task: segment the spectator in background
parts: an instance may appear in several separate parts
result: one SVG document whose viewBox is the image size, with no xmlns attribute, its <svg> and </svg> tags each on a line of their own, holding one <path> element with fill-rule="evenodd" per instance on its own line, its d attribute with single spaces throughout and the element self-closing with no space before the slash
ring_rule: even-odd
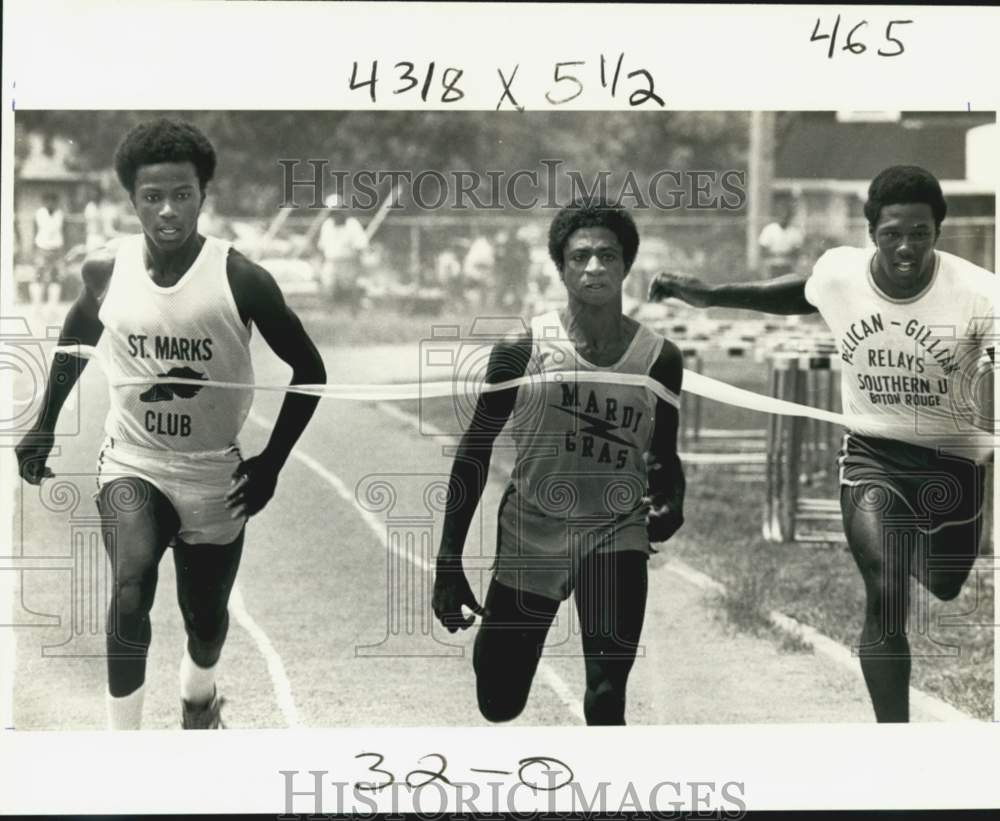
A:
<svg viewBox="0 0 1000 821">
<path fill-rule="evenodd" d="M 36 272 L 34 281 L 28 286 L 32 305 L 40 305 L 46 296 L 49 304 L 59 303 L 61 293 L 62 260 L 65 252 L 64 225 L 64 213 L 60 207 L 58 195 L 50 191 L 43 194 L 43 205 L 36 211 L 34 219 L 35 227 Z"/>
<path fill-rule="evenodd" d="M 92 196 L 85 206 L 84 211 L 84 216 L 86 235 L 86 253 L 91 253 L 101 248 L 118 235 L 117 226 L 118 210 L 115 204 L 106 199 L 103 189 L 100 185 L 94 185 L 92 192 Z"/>
<path fill-rule="evenodd" d="M 468 288 L 477 293 L 477 300 L 480 307 L 485 307 L 487 301 L 486 296 L 494 281 L 495 267 L 495 256 L 494 249 L 486 235 L 480 235 L 471 244 L 464 260 L 463 270 Z"/>
<path fill-rule="evenodd" d="M 516 313 L 520 312 L 527 289 L 528 275 L 530 264 L 530 248 L 517 233 L 511 234 L 506 231 L 500 231 L 496 236 L 496 247 L 495 260 L 497 291 L 496 307 Z"/>
<path fill-rule="evenodd" d="M 464 306 L 465 301 L 462 266 L 458 251 L 454 245 L 449 245 L 435 258 L 435 276 L 437 284 L 446 291 L 450 306 Z"/>
<path fill-rule="evenodd" d="M 318 241 L 318 247 L 323 257 L 321 280 L 324 291 L 332 300 L 344 302 L 350 307 L 352 315 L 357 315 L 362 295 L 358 280 L 363 272 L 362 257 L 368 246 L 368 238 L 360 222 L 352 216 L 340 217 L 335 210 L 340 204 L 338 196 L 334 193 L 325 202 L 331 213 L 321 226 Z"/>
<path fill-rule="evenodd" d="M 803 246 L 804 238 L 801 230 L 792 224 L 795 212 L 794 202 L 787 202 L 780 208 L 777 219 L 764 227 L 758 241 L 761 250 L 763 274 L 768 279 L 792 273 L 797 269 L 798 259 Z"/>
</svg>

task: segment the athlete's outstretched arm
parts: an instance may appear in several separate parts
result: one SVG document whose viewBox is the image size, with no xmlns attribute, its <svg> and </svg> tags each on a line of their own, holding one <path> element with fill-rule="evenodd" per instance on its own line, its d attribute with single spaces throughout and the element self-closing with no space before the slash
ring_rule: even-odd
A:
<svg viewBox="0 0 1000 821">
<path fill-rule="evenodd" d="M 482 611 L 473 594 L 464 573 L 462 558 L 466 536 L 486 482 L 494 443 L 513 410 L 518 389 L 480 394 L 473 417 L 458 446 L 449 481 L 446 510 L 437 562 L 432 604 L 435 615 L 450 632 L 469 627 L 474 621 L 474 617 L 465 618 L 461 609 L 463 605 L 478 613 Z M 507 342 L 497 344 L 491 353 L 486 381 L 493 384 L 517 378 L 524 374 L 530 354 L 531 340 L 529 334 Z"/>
<path fill-rule="evenodd" d="M 699 308 L 718 307 L 739 308 L 781 315 L 810 314 L 818 310 L 804 298 L 807 275 L 791 274 L 764 281 L 712 285 L 690 276 L 660 272 L 652 281 L 649 294 L 650 301 L 660 301 L 672 297 Z"/>
<path fill-rule="evenodd" d="M 42 479 L 54 475 L 46 463 L 54 443 L 54 433 L 61 410 L 88 360 L 80 357 L 60 354 L 54 357 L 37 419 L 15 448 L 20 475 L 31 484 L 39 484 Z M 100 305 L 113 269 L 113 260 L 102 255 L 85 260 L 81 273 L 84 288 L 69 309 L 60 332 L 59 345 L 85 344 L 96 345 L 101 338 L 104 328 L 98 316 Z"/>
<path fill-rule="evenodd" d="M 291 384 L 326 384 L 326 374 L 321 356 L 295 313 L 286 303 L 279 287 L 272 276 L 264 269 L 233 250 L 228 258 L 227 271 L 239 312 L 245 322 L 253 322 L 276 355 L 292 368 Z M 266 505 L 273 495 L 279 473 L 315 410 L 319 397 L 288 392 L 285 397 L 267 445 L 260 454 L 242 462 L 237 471 L 238 480 L 227 496 L 227 504 L 234 518 L 254 515 Z"/>
<path fill-rule="evenodd" d="M 648 500 L 650 507 L 647 517 L 647 529 L 651 542 L 663 542 L 670 538 L 684 523 L 683 510 L 686 482 L 678 450 L 679 413 L 677 408 L 658 398 L 651 451 L 647 456 L 649 490 Z M 680 395 L 683 372 L 682 354 L 672 342 L 665 341 L 660 355 L 650 371 L 650 376 L 676 395 Z"/>
</svg>

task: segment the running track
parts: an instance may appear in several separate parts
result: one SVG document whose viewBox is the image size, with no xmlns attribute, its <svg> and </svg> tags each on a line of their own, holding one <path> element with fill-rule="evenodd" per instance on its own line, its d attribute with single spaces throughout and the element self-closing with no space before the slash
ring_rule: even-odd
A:
<svg viewBox="0 0 1000 821">
<path fill-rule="evenodd" d="M 475 628 L 453 637 L 432 622 L 428 597 L 441 513 L 427 513 L 424 492 L 445 480 L 451 462 L 442 450 L 448 441 L 418 434 L 407 414 L 382 406 L 324 400 L 281 478 L 275 499 L 250 525 L 220 678 L 229 726 L 243 728 L 378 726 L 479 726 L 470 657 Z M 79 432 L 63 440 L 62 452 L 49 462 L 62 484 L 49 488 L 46 507 L 37 488 L 20 484 L 15 501 L 13 552 L 0 566 L 16 580 L 14 613 L 16 654 L 13 679 L 13 725 L 19 729 L 101 729 L 104 725 L 105 662 L 101 657 L 103 613 L 100 553 L 91 541 L 89 571 L 72 571 L 71 544 L 94 539 L 93 473 L 107 401 L 103 375 L 91 364 L 78 387 L 79 416 L 64 413 L 65 430 L 79 418 Z M 774 641 L 732 633 L 715 616 L 704 582 L 666 558 L 652 564 L 643 653 L 632 673 L 627 716 L 631 724 L 837 722 L 872 721 L 867 695 L 857 672 L 823 654 L 781 653 Z M 582 723 L 583 672 L 572 606 L 563 607 L 520 725 L 570 725 Z M 165 556 L 152 618 L 154 633 L 148 668 L 144 727 L 178 727 L 177 671 L 184 635 L 175 601 L 173 563 Z M 494 470 L 465 552 L 483 572 L 470 574 L 475 590 L 485 589 L 502 477 Z M 380 363 L 349 356 L 343 349 L 325 349 L 331 381 L 375 381 Z M 244 453 L 258 453 L 281 397 L 260 393 L 242 439 Z M 288 370 L 259 343 L 254 351 L 258 382 L 287 381 Z M 914 719 L 927 721 L 942 714 L 914 704 Z M 387 486 L 394 488 L 394 507 L 386 510 Z M 81 633 L 71 642 L 75 614 Z"/>
</svg>

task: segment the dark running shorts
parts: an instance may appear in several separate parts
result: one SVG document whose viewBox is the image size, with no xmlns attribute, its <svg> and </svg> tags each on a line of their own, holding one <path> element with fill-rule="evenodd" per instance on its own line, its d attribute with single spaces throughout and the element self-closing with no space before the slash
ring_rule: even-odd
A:
<svg viewBox="0 0 1000 821">
<path fill-rule="evenodd" d="M 967 459 L 899 441 L 846 433 L 838 459 L 840 485 L 858 488 L 859 501 L 864 494 L 864 504 L 879 504 L 880 491 L 890 493 L 902 500 L 919 521 L 920 529 L 932 532 L 944 526 L 974 522 L 981 515 L 985 496 L 985 467 Z M 884 499 L 886 510 L 890 502 L 887 495 Z"/>
</svg>

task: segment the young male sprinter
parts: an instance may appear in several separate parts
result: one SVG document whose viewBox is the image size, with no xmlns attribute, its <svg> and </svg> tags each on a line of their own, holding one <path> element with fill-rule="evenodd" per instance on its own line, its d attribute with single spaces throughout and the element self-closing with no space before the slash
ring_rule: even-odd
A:
<svg viewBox="0 0 1000 821">
<path fill-rule="evenodd" d="M 948 208 L 936 177 L 916 166 L 893 166 L 879 173 L 870 184 L 865 212 L 875 250 L 846 247 L 829 250 L 817 262 L 810 277 L 792 274 L 766 282 L 710 286 L 690 277 L 661 274 L 651 283 L 651 299 L 679 298 L 697 307 L 726 306 L 783 314 L 809 314 L 818 310 L 838 342 L 842 372 L 843 411 L 857 418 L 846 435 L 840 457 L 841 508 L 847 540 L 864 582 L 866 601 L 860 648 L 861 666 L 878 722 L 908 721 L 911 660 L 907 635 L 910 573 L 941 600 L 957 597 L 976 559 L 981 534 L 985 460 L 991 455 L 990 436 L 968 424 L 978 406 L 977 426 L 992 431 L 992 341 L 994 276 L 990 272 L 935 247 Z"/>
<path fill-rule="evenodd" d="M 114 576 L 107 643 L 109 727 L 116 730 L 140 727 L 147 653 L 151 638 L 150 613 L 156 588 L 158 563 L 167 547 L 173 545 L 178 599 L 188 639 L 180 670 L 183 728 L 222 728 L 215 670 L 228 630 L 227 603 L 241 558 L 246 520 L 260 511 L 273 496 L 280 471 L 315 409 L 317 398 L 288 393 L 264 451 L 244 460 L 236 441 L 253 400 L 252 391 L 160 383 L 111 388 L 105 440 L 98 460 L 98 506 Z M 162 119 L 138 125 L 126 135 L 115 153 L 115 170 L 135 209 L 144 233 L 121 240 L 115 253 L 89 256 L 82 269 L 84 289 L 67 314 L 59 343 L 102 344 L 111 365 L 110 378 L 164 376 L 249 383 L 254 379 L 248 343 L 255 325 L 276 354 L 293 368 L 292 384 L 325 382 L 325 368 L 315 347 L 270 274 L 219 239 L 199 235 L 196 222 L 216 166 L 216 152 L 206 137 L 191 124 Z M 46 466 L 60 409 L 86 361 L 61 355 L 54 360 L 39 419 L 17 448 L 21 476 L 34 485 L 54 474 Z"/>
<path fill-rule="evenodd" d="M 475 620 L 462 614 L 463 604 L 483 617 L 473 648 L 478 700 L 482 715 L 490 721 L 510 721 L 523 711 L 549 628 L 560 604 L 573 592 L 582 631 L 586 673 L 585 713 L 588 724 L 625 724 L 626 682 L 636 654 L 645 612 L 650 541 L 665 542 L 682 524 L 685 481 L 677 451 L 678 401 L 682 375 L 682 357 L 674 345 L 622 313 L 622 286 L 636 255 L 640 237 L 626 210 L 600 202 L 562 208 L 549 227 L 549 251 L 568 293 L 566 307 L 534 319 L 528 333 L 493 348 L 486 381 L 494 384 L 529 374 L 561 371 L 564 379 L 481 395 L 453 464 L 433 596 L 433 611 L 449 631 L 468 628 Z M 462 568 L 464 542 L 487 477 L 494 440 L 510 418 L 517 460 L 499 511 L 497 558 L 484 607 L 478 605 Z M 649 387 L 595 381 L 590 374 L 646 375 L 660 384 L 661 399 Z"/>
</svg>

